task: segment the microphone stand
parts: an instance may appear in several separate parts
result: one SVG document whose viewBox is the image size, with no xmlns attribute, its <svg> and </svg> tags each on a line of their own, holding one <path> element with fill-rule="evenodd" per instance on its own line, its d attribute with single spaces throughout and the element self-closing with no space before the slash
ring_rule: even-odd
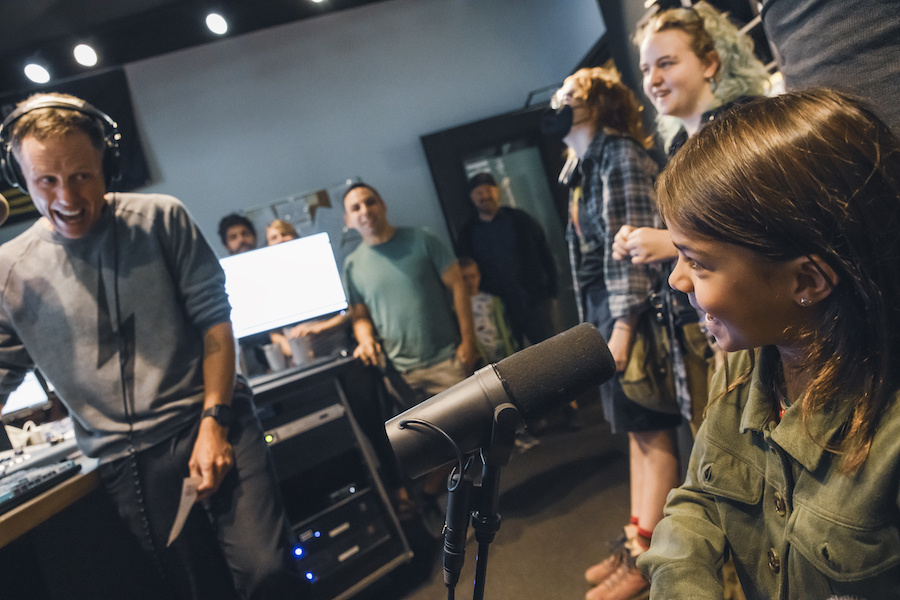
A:
<svg viewBox="0 0 900 600">
<path fill-rule="evenodd" d="M 490 445 L 482 447 L 481 454 L 483 465 L 480 493 L 476 495 L 478 506 L 472 516 L 472 525 L 475 531 L 478 544 L 473 600 L 483 600 L 485 586 L 489 547 L 500 527 L 501 517 L 498 512 L 500 489 L 500 472 L 502 467 L 508 464 L 514 445 L 516 429 L 521 420 L 521 415 L 512 403 L 505 403 L 495 407 Z"/>
</svg>

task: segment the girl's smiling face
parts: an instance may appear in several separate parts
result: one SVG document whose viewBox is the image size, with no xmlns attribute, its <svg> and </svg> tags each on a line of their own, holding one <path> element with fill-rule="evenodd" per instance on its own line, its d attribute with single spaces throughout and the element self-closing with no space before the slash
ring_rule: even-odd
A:
<svg viewBox="0 0 900 600">
<path fill-rule="evenodd" d="M 670 286 L 689 295 L 691 305 L 705 313 L 705 327 L 723 350 L 734 351 L 772 345 L 788 348 L 798 345 L 801 328 L 807 324 L 808 314 L 798 304 L 795 297 L 798 284 L 795 261 L 774 262 L 745 247 L 709 239 L 685 231 L 671 223 L 669 231 L 680 256 L 669 279 Z"/>
<path fill-rule="evenodd" d="M 713 99 L 713 95 L 709 80 L 717 71 L 720 62 L 714 58 L 704 60 L 697 56 L 691 48 L 689 34 L 677 29 L 670 29 L 649 35 L 643 42 L 640 49 L 640 68 L 643 74 L 643 87 L 646 95 L 653 103 L 660 115 L 671 116 L 683 119 L 697 117 L 704 112 Z"/>
</svg>

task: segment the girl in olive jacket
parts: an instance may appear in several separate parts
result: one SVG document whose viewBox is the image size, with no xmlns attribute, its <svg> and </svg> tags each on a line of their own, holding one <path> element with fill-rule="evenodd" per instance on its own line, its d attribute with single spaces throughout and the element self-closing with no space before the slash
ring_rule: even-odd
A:
<svg viewBox="0 0 900 600">
<path fill-rule="evenodd" d="M 651 580 L 651 599 L 722 599 L 716 572 L 731 553 L 747 598 L 820 600 L 839 593 L 871 600 L 900 597 L 900 403 L 895 399 L 900 385 L 900 165 L 900 142 L 881 121 L 856 101 L 838 93 L 820 90 L 755 101 L 717 119 L 690 139 L 661 175 L 658 186 L 660 210 L 680 255 L 669 284 L 689 295 L 692 304 L 706 314 L 706 328 L 730 356 L 713 381 L 712 401 L 694 446 L 686 483 L 669 496 L 664 520 L 657 526 L 650 549 L 638 559 L 638 566 Z"/>
</svg>

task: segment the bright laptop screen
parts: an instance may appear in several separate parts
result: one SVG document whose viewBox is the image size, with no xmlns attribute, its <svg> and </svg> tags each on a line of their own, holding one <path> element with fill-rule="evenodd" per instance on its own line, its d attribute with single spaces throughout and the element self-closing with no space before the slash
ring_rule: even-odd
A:
<svg viewBox="0 0 900 600">
<path fill-rule="evenodd" d="M 39 407 L 48 401 L 48 395 L 33 371 L 29 371 L 25 378 L 18 388 L 9 394 L 8 398 L 2 409 L 2 415 L 27 408 Z"/>
<path fill-rule="evenodd" d="M 226 275 L 226 288 L 232 308 L 231 318 L 236 338 L 240 338 L 347 309 L 347 303 L 331 244 L 327 232 L 314 235 L 224 258 L 220 260 Z"/>
</svg>

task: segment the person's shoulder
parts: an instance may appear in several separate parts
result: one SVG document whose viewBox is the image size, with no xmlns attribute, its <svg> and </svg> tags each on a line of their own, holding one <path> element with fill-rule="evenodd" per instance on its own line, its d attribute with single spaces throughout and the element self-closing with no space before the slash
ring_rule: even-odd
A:
<svg viewBox="0 0 900 600">
<path fill-rule="evenodd" d="M 608 165 L 621 165 L 623 161 L 654 164 L 650 155 L 646 148 L 632 136 L 613 132 L 607 132 L 602 134 L 604 139 L 600 156 L 603 164 Z"/>
<path fill-rule="evenodd" d="M 395 228 L 398 235 L 412 237 L 436 237 L 434 233 L 426 226 L 404 226 Z"/>
<path fill-rule="evenodd" d="M 346 256 L 344 260 L 344 266 L 345 268 L 352 265 L 352 264 L 360 259 L 360 257 L 367 253 L 369 251 L 369 247 L 364 243 L 360 243 L 350 252 Z"/>
<path fill-rule="evenodd" d="M 42 234 L 43 225 L 40 220 L 12 239 L 0 245 L 0 289 L 4 289 L 12 274 L 25 265 L 38 261 L 42 263 L 44 259 L 37 252 L 35 246 L 50 238 L 50 232 Z M 29 271 L 31 267 L 26 266 L 24 270 Z"/>
<path fill-rule="evenodd" d="M 638 156 L 649 156 L 649 152 L 640 142 L 630 135 L 615 133 L 607 134 L 607 147 L 616 152 L 623 154 Z"/>
<path fill-rule="evenodd" d="M 528 211 L 518 208 L 506 206 L 500 208 L 500 211 L 505 213 L 515 219 L 528 222 L 529 223 L 537 223 L 537 221 Z"/>
<path fill-rule="evenodd" d="M 111 197 L 116 206 L 116 212 L 119 216 L 138 214 L 146 216 L 152 216 L 176 213 L 180 214 L 188 212 L 185 205 L 178 199 L 173 196 L 164 194 L 128 193 L 114 192 Z"/>
<path fill-rule="evenodd" d="M 121 206 L 126 207 L 157 207 L 161 208 L 178 207 L 183 207 L 184 205 L 180 200 L 171 195 L 155 193 L 130 193 L 114 192 L 112 195 L 115 202 Z"/>
<path fill-rule="evenodd" d="M 420 243 L 429 244 L 442 243 L 439 237 L 429 228 L 425 226 L 418 226 L 414 227 L 398 227 L 395 237 L 398 241 L 403 240 L 408 240 Z"/>
<path fill-rule="evenodd" d="M 724 362 L 712 375 L 709 387 L 710 411 L 714 410 L 715 406 L 721 404 L 736 406 L 742 404 L 745 395 L 742 390 L 749 382 L 736 388 L 730 389 L 733 384 L 740 379 L 748 377 L 757 362 L 757 350 L 739 350 L 741 351 L 727 353 Z"/>
<path fill-rule="evenodd" d="M 900 442 L 900 387 L 894 393 L 893 397 L 889 402 L 885 408 L 880 419 L 876 432 L 876 436 L 893 440 Z"/>
<path fill-rule="evenodd" d="M 723 390 L 749 370 L 756 362 L 756 350 L 738 350 L 740 351 L 726 353 L 724 361 L 720 367 L 712 374 L 711 386 Z"/>
<path fill-rule="evenodd" d="M 763 96 L 743 95 L 731 99 L 712 109 L 703 113 L 701 120 L 703 124 L 713 121 L 733 109 L 737 108 L 754 101 L 765 98 Z"/>
<path fill-rule="evenodd" d="M 42 239 L 39 229 L 43 226 L 40 218 L 33 225 L 10 240 L 0 245 L 0 262 L 7 264 L 15 261 L 28 252 L 31 247 Z"/>
</svg>

